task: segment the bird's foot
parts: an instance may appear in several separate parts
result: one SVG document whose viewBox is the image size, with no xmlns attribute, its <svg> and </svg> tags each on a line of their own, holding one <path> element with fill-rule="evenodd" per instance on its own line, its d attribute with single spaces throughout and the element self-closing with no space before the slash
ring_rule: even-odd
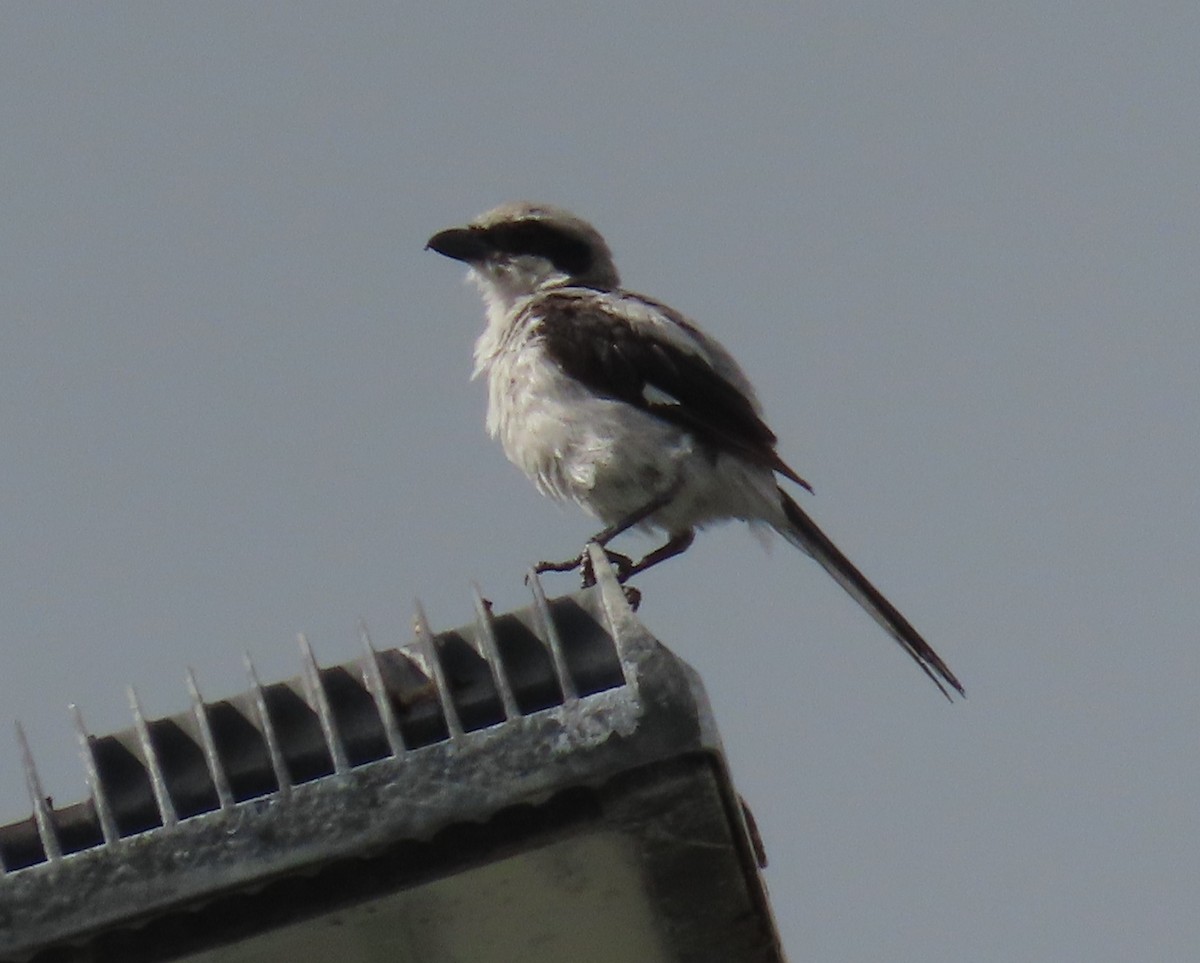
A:
<svg viewBox="0 0 1200 963">
<path fill-rule="evenodd" d="M 533 573 L 539 575 L 549 572 L 570 572 L 582 566 L 585 556 L 586 555 L 582 555 L 570 560 L 559 562 L 542 561 L 535 564 L 533 568 Z"/>
<path fill-rule="evenodd" d="M 533 566 L 533 572 L 539 575 L 548 572 L 568 572 L 580 569 L 583 589 L 590 587 L 597 583 L 589 551 L 586 547 L 580 555 L 572 559 L 559 562 L 542 561 Z M 624 582 L 632 573 L 634 566 L 633 560 L 627 556 L 604 548 L 605 555 L 616 571 L 618 582 Z"/>
</svg>

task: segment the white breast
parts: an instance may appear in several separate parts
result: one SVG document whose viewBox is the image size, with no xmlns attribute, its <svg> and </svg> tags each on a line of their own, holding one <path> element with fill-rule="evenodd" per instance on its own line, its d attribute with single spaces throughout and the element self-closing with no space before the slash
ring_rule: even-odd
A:
<svg viewBox="0 0 1200 963">
<path fill-rule="evenodd" d="M 486 374 L 488 381 L 487 432 L 500 441 L 506 456 L 548 496 L 571 501 L 609 525 L 638 512 L 658 495 L 674 491 L 672 502 L 648 521 L 647 526 L 677 532 L 721 518 L 757 516 L 765 488 L 775 489 L 770 471 L 745 465 L 739 459 L 698 450 L 695 438 L 681 427 L 624 402 L 602 397 L 568 376 L 547 355 L 535 334 L 538 319 L 527 297 L 512 303 L 489 299 L 487 326 L 475 345 L 476 375 Z M 664 320 L 648 306 L 634 301 L 630 307 L 639 323 L 661 324 Z M 708 355 L 708 345 L 692 341 L 690 349 Z M 686 331 L 672 336 L 689 338 Z"/>
</svg>

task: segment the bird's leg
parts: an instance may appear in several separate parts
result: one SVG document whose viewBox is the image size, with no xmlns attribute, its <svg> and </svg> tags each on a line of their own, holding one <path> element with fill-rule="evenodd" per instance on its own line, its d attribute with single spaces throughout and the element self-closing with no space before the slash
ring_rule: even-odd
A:
<svg viewBox="0 0 1200 963">
<path fill-rule="evenodd" d="M 613 524 L 608 526 L 590 540 L 603 547 L 614 538 L 644 521 L 650 516 L 670 502 L 676 493 L 679 486 L 675 485 L 655 497 L 640 508 Z"/>
<path fill-rule="evenodd" d="M 691 528 L 681 533 L 674 535 L 663 545 L 648 554 L 624 571 L 618 574 L 618 580 L 622 583 L 634 575 L 644 571 L 666 560 L 681 554 L 689 548 L 694 541 L 695 533 Z"/>
<path fill-rule="evenodd" d="M 605 549 L 606 555 L 617 570 L 619 581 L 624 581 L 637 569 L 629 557 L 607 550 L 606 545 L 614 538 L 644 521 L 671 501 L 678 489 L 676 485 L 657 495 L 641 507 L 600 532 L 590 540 Z M 547 572 L 568 572 L 582 567 L 584 589 L 596 583 L 586 547 L 577 558 L 560 562 L 539 562 L 534 567 L 534 572 L 540 574 Z"/>
</svg>

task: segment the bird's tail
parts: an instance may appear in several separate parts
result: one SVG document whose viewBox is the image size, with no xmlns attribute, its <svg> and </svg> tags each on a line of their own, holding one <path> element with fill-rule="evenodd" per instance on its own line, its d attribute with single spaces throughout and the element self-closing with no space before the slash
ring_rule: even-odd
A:
<svg viewBox="0 0 1200 963">
<path fill-rule="evenodd" d="M 779 528 L 780 533 L 790 542 L 816 560 L 862 608 L 901 645 L 947 698 L 951 698 L 942 680 L 964 697 L 965 690 L 950 669 L 900 612 L 881 594 L 785 491 L 779 489 L 781 504 L 788 524 Z"/>
</svg>

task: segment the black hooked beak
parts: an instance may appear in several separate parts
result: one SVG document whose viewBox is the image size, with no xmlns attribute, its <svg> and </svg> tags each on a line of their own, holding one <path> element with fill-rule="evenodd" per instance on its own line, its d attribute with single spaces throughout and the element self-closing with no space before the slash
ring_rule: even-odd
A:
<svg viewBox="0 0 1200 963">
<path fill-rule="evenodd" d="M 426 244 L 426 248 L 453 259 L 470 263 L 482 260 L 490 254 L 492 249 L 482 229 L 469 227 L 447 229 L 433 235 Z"/>
</svg>

